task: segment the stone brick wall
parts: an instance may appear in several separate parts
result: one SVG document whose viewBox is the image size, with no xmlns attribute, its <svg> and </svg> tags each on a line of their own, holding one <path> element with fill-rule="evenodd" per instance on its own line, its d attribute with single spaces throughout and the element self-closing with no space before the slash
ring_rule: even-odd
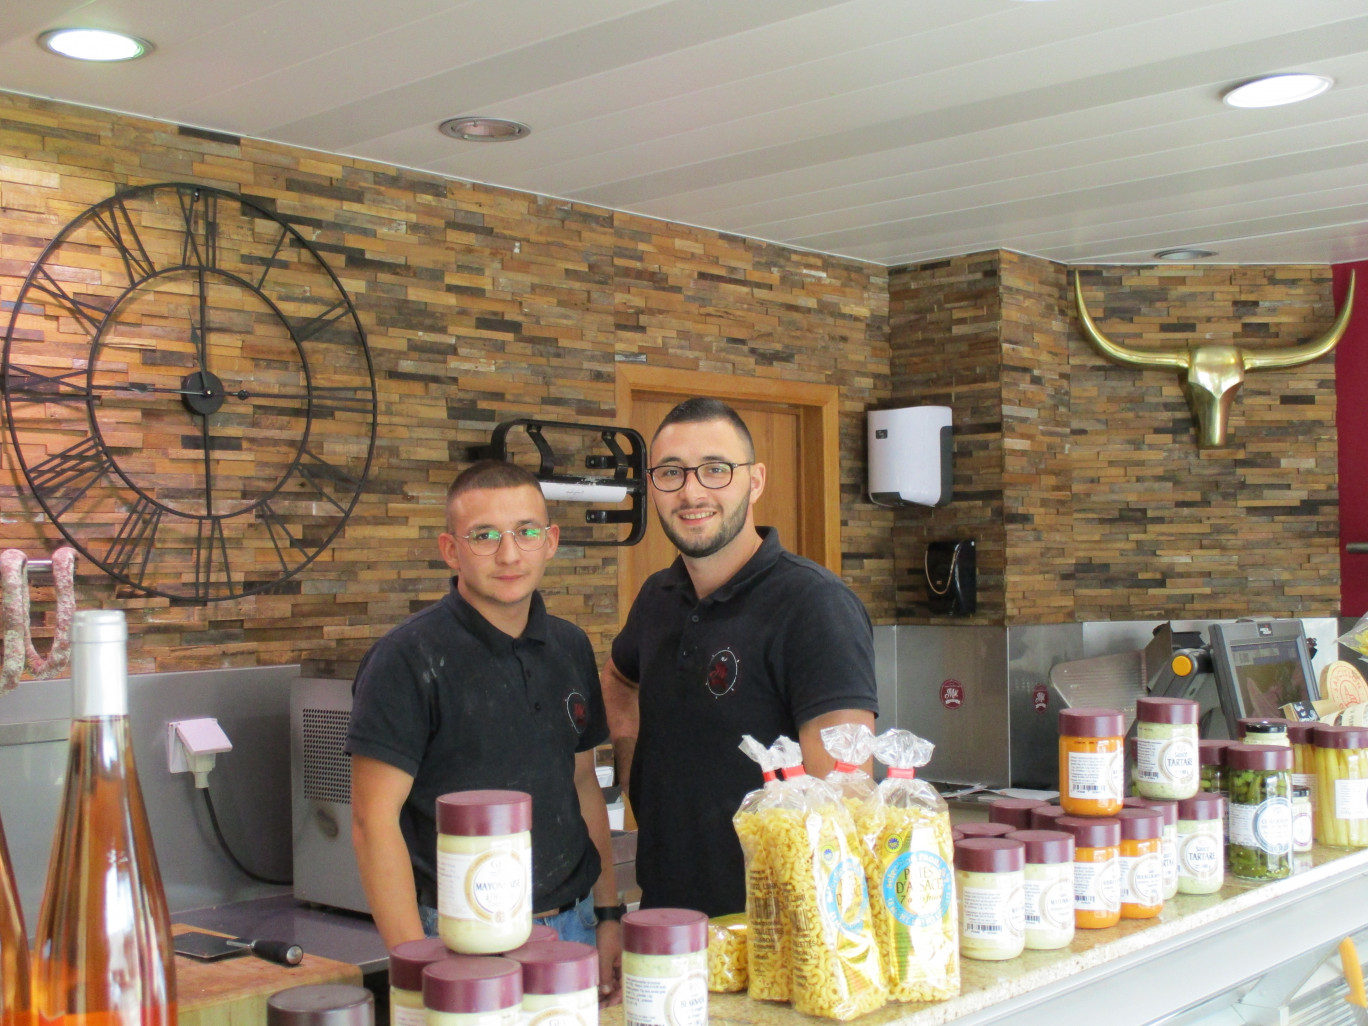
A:
<svg viewBox="0 0 1368 1026">
<path fill-rule="evenodd" d="M 436 552 L 443 494 L 470 446 L 486 442 L 495 423 L 516 417 L 612 424 L 616 361 L 630 359 L 667 367 L 836 385 L 841 389 L 841 515 L 846 577 L 880 623 L 893 620 L 891 514 L 864 501 L 864 410 L 889 396 L 888 287 L 885 268 L 508 190 L 479 186 L 354 160 L 0 93 L 0 302 L 7 322 L 22 279 L 46 243 L 80 211 L 127 185 L 186 180 L 240 192 L 300 227 L 331 263 L 359 311 L 378 374 L 380 417 L 376 456 L 366 493 L 327 557 L 302 572 L 296 594 L 264 595 L 199 607 L 116 593 L 113 580 L 84 562 L 77 581 L 80 606 L 117 605 L 130 613 L 130 668 L 138 672 L 305 661 L 312 672 L 347 674 L 373 637 L 443 593 L 448 575 Z M 563 544 L 543 587 L 552 611 L 579 621 L 602 653 L 618 624 L 615 550 L 570 542 Z M 62 541 L 29 496 L 7 441 L 0 449 L 0 544 L 42 556 Z M 35 588 L 36 636 L 50 633 L 51 591 Z M 564 524 L 580 521 L 582 506 L 560 511 Z"/>
</svg>

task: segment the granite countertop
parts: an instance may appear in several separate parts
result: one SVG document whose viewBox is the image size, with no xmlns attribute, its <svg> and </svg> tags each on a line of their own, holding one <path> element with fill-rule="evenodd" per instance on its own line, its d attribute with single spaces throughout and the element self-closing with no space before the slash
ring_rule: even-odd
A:
<svg viewBox="0 0 1368 1026">
<path fill-rule="evenodd" d="M 1264 905 L 1269 911 L 1301 894 L 1336 886 L 1340 880 L 1368 874 L 1368 850 L 1345 851 L 1318 847 L 1308 855 L 1298 856 L 1297 872 L 1286 880 L 1258 883 L 1228 879 L 1218 895 L 1178 895 L 1166 902 L 1160 916 L 1147 920 L 1124 920 L 1116 927 L 1098 930 L 1078 930 L 1070 946 L 1054 951 L 1027 951 L 1016 959 L 992 962 L 961 959 L 962 991 L 958 997 L 937 1003 L 892 1003 L 857 1020 L 862 1023 L 931 1026 L 968 1018 L 978 1021 L 998 1006 L 1089 974 L 1105 973 L 1109 963 L 1143 960 L 1148 953 L 1185 940 L 1199 941 L 1206 931 L 1232 927 L 1245 915 L 1256 915 Z M 710 994 L 709 1022 L 753 1026 L 788 1026 L 826 1021 L 799 1013 L 786 1004 L 752 1001 L 743 994 Z M 602 1011 L 601 1026 L 621 1026 L 623 1019 L 621 1007 Z M 1363 908 L 1360 923 L 1368 920 L 1368 908 Z M 1285 957 L 1299 953 L 1289 949 Z"/>
</svg>

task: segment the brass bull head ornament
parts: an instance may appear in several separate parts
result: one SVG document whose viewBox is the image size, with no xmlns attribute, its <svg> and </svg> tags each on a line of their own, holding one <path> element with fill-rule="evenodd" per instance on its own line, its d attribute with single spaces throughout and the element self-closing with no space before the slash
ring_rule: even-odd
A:
<svg viewBox="0 0 1368 1026">
<path fill-rule="evenodd" d="M 1351 318 L 1355 282 L 1352 273 L 1346 299 L 1336 319 L 1326 332 L 1312 341 L 1279 349 L 1252 350 L 1225 344 L 1191 345 L 1181 350 L 1138 350 L 1115 343 L 1101 333 L 1086 308 L 1077 271 L 1074 273 L 1077 310 L 1083 334 L 1106 356 L 1119 363 L 1148 368 L 1167 367 L 1179 371 L 1184 392 L 1197 422 L 1199 447 L 1206 448 L 1225 446 L 1230 407 L 1247 371 L 1298 366 L 1312 361 L 1330 352 L 1342 337 Z"/>
</svg>

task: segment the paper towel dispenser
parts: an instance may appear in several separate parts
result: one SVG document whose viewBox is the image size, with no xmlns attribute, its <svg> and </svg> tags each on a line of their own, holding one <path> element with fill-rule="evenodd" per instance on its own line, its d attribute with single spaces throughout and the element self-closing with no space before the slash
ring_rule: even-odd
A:
<svg viewBox="0 0 1368 1026">
<path fill-rule="evenodd" d="M 938 507 L 949 502 L 952 496 L 952 442 L 951 409 L 945 406 L 919 406 L 867 412 L 869 494 L 872 502 L 886 506 L 926 505 Z"/>
</svg>

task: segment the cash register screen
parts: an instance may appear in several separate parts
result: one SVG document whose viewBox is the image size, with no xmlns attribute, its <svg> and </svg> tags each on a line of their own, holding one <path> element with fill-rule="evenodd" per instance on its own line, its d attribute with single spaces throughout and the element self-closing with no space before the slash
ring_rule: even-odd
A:
<svg viewBox="0 0 1368 1026">
<path fill-rule="evenodd" d="M 1291 702 L 1310 702 L 1317 697 L 1307 644 L 1300 619 L 1212 624 L 1210 629 L 1212 657 L 1223 708 L 1231 736 L 1236 736 L 1236 721 L 1242 717 L 1281 717 L 1280 707 Z"/>
</svg>

